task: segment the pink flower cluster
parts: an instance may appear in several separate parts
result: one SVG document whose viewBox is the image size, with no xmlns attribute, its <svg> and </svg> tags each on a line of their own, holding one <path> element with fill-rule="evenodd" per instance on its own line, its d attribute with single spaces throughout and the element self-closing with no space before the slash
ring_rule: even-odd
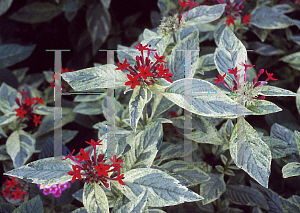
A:
<svg viewBox="0 0 300 213">
<path fill-rule="evenodd" d="M 60 197 L 62 192 L 63 191 L 68 188 L 70 188 L 71 184 L 68 182 L 66 182 L 66 183 L 50 185 L 44 185 L 38 184 L 37 186 L 41 188 L 39 189 L 43 189 L 43 194 L 48 195 L 50 193 L 51 193 L 56 197 Z"/>
</svg>

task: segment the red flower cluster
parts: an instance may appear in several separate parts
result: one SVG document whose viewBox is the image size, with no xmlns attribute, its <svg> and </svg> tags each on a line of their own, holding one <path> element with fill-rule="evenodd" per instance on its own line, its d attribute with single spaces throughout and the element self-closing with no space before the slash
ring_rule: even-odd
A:
<svg viewBox="0 0 300 213">
<path fill-rule="evenodd" d="M 225 16 L 229 17 L 228 18 L 225 22 L 226 22 L 228 27 L 231 24 L 235 25 L 234 21 L 236 20 L 236 17 L 240 17 L 242 18 L 241 14 L 243 13 L 242 10 L 245 7 L 242 5 L 245 0 L 243 0 L 239 3 L 235 3 L 235 0 L 226 0 L 226 4 L 227 4 L 225 7 Z M 207 0 L 206 0 L 201 4 L 204 5 L 223 4 L 225 3 L 225 1 L 223 0 L 214 0 L 211 2 Z M 251 14 L 249 14 L 244 16 L 243 21 L 245 25 L 246 27 L 247 25 L 247 23 L 250 22 L 250 18 Z"/>
<path fill-rule="evenodd" d="M 78 165 L 72 165 L 73 171 L 68 172 L 68 175 L 74 176 L 71 181 L 72 183 L 76 181 L 76 179 L 83 180 L 84 178 L 83 182 L 90 182 L 95 183 L 102 182 L 106 188 L 110 187 L 107 180 L 117 180 L 121 185 L 125 185 L 123 181 L 124 174 L 120 175 L 119 170 L 124 167 L 120 166 L 123 161 L 123 159 L 118 160 L 115 154 L 112 160 L 111 158 L 112 165 L 106 164 L 105 159 L 104 160 L 105 154 L 100 154 L 96 159 L 96 145 L 103 145 L 99 143 L 103 140 L 96 142 L 92 138 L 90 143 L 87 141 L 85 142 L 93 146 L 94 151 L 94 155 L 90 160 L 90 150 L 86 153 L 83 148 L 80 150 L 80 154 L 75 156 L 78 160 L 75 160 L 72 155 L 75 150 L 70 154 L 61 160 L 65 160 L 69 158 Z M 116 178 L 110 178 L 108 173 L 116 170 L 118 174 Z M 84 161 L 84 163 L 79 163 Z M 80 172 L 83 171 L 83 173 Z"/>
<path fill-rule="evenodd" d="M 117 70 L 121 70 L 121 71 L 125 70 L 129 71 L 131 75 L 127 74 L 129 81 L 125 83 L 126 86 L 131 85 L 131 89 L 134 89 L 136 85 L 141 85 L 141 81 L 148 85 L 151 85 L 151 83 L 155 83 L 154 79 L 157 78 L 166 78 L 169 82 L 173 83 L 172 82 L 170 78 L 174 75 L 170 73 L 168 68 L 164 69 L 164 67 L 163 63 L 167 63 L 166 62 L 162 60 L 166 57 L 162 56 L 158 56 L 156 52 L 154 58 L 155 56 L 156 62 L 154 63 L 149 60 L 150 51 L 157 51 L 147 48 L 148 44 L 144 46 L 139 43 L 138 46 L 139 47 L 133 46 L 141 52 L 141 56 L 136 56 L 136 60 L 137 62 L 135 66 L 134 64 L 134 68 L 128 64 L 127 63 L 127 59 L 125 59 L 123 63 L 118 62 L 118 68 L 115 69 Z M 147 54 L 148 53 L 146 58 L 144 58 L 144 50 L 147 50 Z"/>
<path fill-rule="evenodd" d="M 64 92 L 69 90 L 70 86 L 63 80 L 62 85 L 62 87 L 61 87 L 63 91 Z M 55 76 L 56 75 L 52 74 L 53 78 L 53 82 L 50 82 L 51 88 L 54 88 L 55 86 Z M 62 73 L 72 72 L 74 71 L 72 68 L 71 72 L 68 68 L 63 69 L 65 68 L 62 68 Z"/>
<path fill-rule="evenodd" d="M 18 180 L 21 182 L 17 182 L 15 179 L 15 177 L 12 177 L 12 180 L 6 179 L 5 183 L 4 184 L 5 190 L 2 190 L 3 197 L 7 197 L 10 199 L 14 198 L 14 200 L 21 199 L 19 200 L 23 200 L 23 194 L 27 195 L 29 193 L 27 192 L 29 188 L 28 185 L 28 183 L 22 180 Z M 11 195 L 11 196 L 8 195 L 12 194 Z"/>
<path fill-rule="evenodd" d="M 22 94 L 21 102 L 19 98 L 15 98 L 17 99 L 15 100 L 19 107 L 19 109 L 15 109 L 16 113 L 17 111 L 16 117 L 20 116 L 21 118 L 25 118 L 32 119 L 36 127 L 37 127 L 37 125 L 42 123 L 41 119 L 41 115 L 39 115 L 39 116 L 32 113 L 33 109 L 34 106 L 38 104 L 44 104 L 42 98 L 34 97 L 36 98 L 29 98 L 28 95 L 24 101 L 24 96 L 29 94 L 28 93 L 27 91 L 25 92 L 17 91 Z"/>
<path fill-rule="evenodd" d="M 242 88 L 242 85 L 239 84 L 240 75 L 238 74 L 237 73 L 241 70 L 237 70 L 237 67 L 233 68 L 235 69 L 228 69 L 229 73 L 234 75 L 235 78 L 234 83 L 235 84 L 233 88 L 231 89 L 224 81 L 224 79 L 226 75 L 226 72 L 223 76 L 219 74 L 218 77 L 218 79 L 214 79 L 212 80 L 216 82 L 216 85 L 221 82 L 226 87 L 233 92 L 233 91 L 237 91 L 238 89 Z M 255 87 L 256 89 L 260 87 L 268 81 L 271 80 L 275 81 L 279 79 L 272 78 L 273 74 L 274 73 L 268 73 L 266 69 L 267 79 L 263 82 L 258 82 L 258 78 L 264 73 L 264 69 L 261 69 L 257 77 L 253 79 L 252 84 L 249 89 L 253 90 Z M 245 70 L 244 81 L 246 85 L 246 76 L 247 68 L 255 66 L 256 65 L 248 65 L 244 63 L 239 64 L 245 67 Z M 252 99 L 257 99 L 264 100 L 266 96 L 262 96 L 258 98 L 256 97 L 252 97 Z"/>
</svg>

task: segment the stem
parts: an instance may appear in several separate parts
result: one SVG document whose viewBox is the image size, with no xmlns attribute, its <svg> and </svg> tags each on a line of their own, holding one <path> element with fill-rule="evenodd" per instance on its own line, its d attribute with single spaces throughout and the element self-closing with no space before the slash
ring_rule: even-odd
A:
<svg viewBox="0 0 300 213">
<path fill-rule="evenodd" d="M 52 198 L 51 209 L 51 213 L 54 213 L 54 204 L 55 200 L 54 199 L 54 195 L 52 193 Z"/>
<path fill-rule="evenodd" d="M 146 104 L 143 110 L 143 126 L 146 127 L 147 123 L 147 115 L 146 117 L 147 109 L 147 104 Z"/>
</svg>

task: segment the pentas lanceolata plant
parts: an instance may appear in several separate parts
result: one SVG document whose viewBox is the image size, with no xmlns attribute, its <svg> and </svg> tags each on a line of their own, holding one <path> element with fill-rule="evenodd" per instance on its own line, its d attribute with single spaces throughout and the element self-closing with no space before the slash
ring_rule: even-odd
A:
<svg viewBox="0 0 300 213">
<path fill-rule="evenodd" d="M 244 84 L 244 85 L 239 84 L 240 80 L 240 74 L 236 74 L 242 70 L 237 70 L 237 67 L 230 69 L 228 69 L 229 73 L 234 75 L 235 79 L 234 82 L 234 86 L 235 87 L 231 88 L 224 82 L 224 79 L 226 75 L 226 72 L 223 76 L 219 74 L 218 79 L 214 79 L 212 80 L 216 82 L 216 85 L 221 82 L 223 85 L 231 91 L 231 95 L 235 95 L 242 98 L 242 102 L 245 106 L 252 105 L 254 104 L 253 99 L 265 100 L 265 96 L 256 97 L 259 95 L 258 92 L 258 88 L 265 84 L 266 83 L 270 80 L 276 81 L 277 79 L 273 78 L 273 73 L 268 73 L 267 70 L 261 69 L 259 72 L 257 77 L 252 80 L 254 81 L 250 82 L 246 81 L 246 78 L 247 68 L 255 66 L 256 65 L 250 65 L 243 63 L 239 64 L 245 67 Z M 258 82 L 258 79 L 266 70 L 267 78 L 264 82 Z"/>
<path fill-rule="evenodd" d="M 118 181 L 121 185 L 125 185 L 122 179 L 124 178 L 124 174 L 120 175 L 119 169 L 123 167 L 119 164 L 123 162 L 123 159 L 118 160 L 115 154 L 113 158 L 114 159 L 110 159 L 112 163 L 111 165 L 107 164 L 105 158 L 105 154 L 99 154 L 97 159 L 96 152 L 96 146 L 100 144 L 102 140 L 96 142 L 91 138 L 91 142 L 85 141 L 93 147 L 94 151 L 94 156 L 90 157 L 89 155 L 91 150 L 86 152 L 81 147 L 80 154 L 75 156 L 75 159 L 72 155 L 75 150 L 63 159 L 62 160 L 70 159 L 78 165 L 72 165 L 73 171 L 68 172 L 68 175 L 73 176 L 71 181 L 72 183 L 76 181 L 76 179 L 81 180 L 84 182 L 98 183 L 101 182 L 107 189 L 109 186 L 108 180 Z M 115 171 L 119 172 L 116 178 L 112 178 L 108 174 Z"/>
<path fill-rule="evenodd" d="M 134 89 L 136 85 L 141 85 L 141 83 L 143 83 L 149 86 L 150 85 L 155 83 L 155 79 L 160 78 L 164 78 L 168 80 L 168 81 L 172 83 L 171 79 L 169 78 L 173 76 L 173 74 L 169 73 L 169 69 L 168 68 L 164 69 L 164 63 L 167 63 L 166 62 L 162 60 L 166 57 L 164 56 L 159 56 L 156 52 L 154 58 L 155 56 L 156 61 L 155 63 L 151 62 L 150 57 L 149 59 L 150 53 L 150 51 L 155 51 L 157 50 L 147 48 L 148 44 L 144 46 L 140 43 L 139 42 L 138 46 L 133 46 L 141 52 L 141 56 L 136 56 L 136 63 L 133 67 L 129 64 L 127 64 L 127 59 L 125 59 L 123 63 L 118 62 L 119 67 L 115 69 L 123 71 L 126 70 L 130 72 L 130 74 L 127 74 L 129 81 L 125 83 L 126 86 L 131 85 L 131 89 Z M 147 55 L 145 58 L 144 51 L 147 51 Z"/>
<path fill-rule="evenodd" d="M 27 96 L 25 100 L 24 96 L 29 94 L 28 93 L 27 91 L 24 92 L 18 91 L 22 96 L 21 100 L 18 98 L 16 98 L 15 102 L 18 104 L 19 108 L 14 110 L 17 112 L 16 116 L 22 118 L 20 119 L 26 118 L 32 120 L 33 120 L 34 123 L 36 127 L 43 122 L 39 119 L 41 119 L 41 115 L 37 115 L 32 113 L 34 106 L 36 106 L 38 104 L 44 104 L 42 98 L 34 97 L 36 98 L 30 98 Z"/>
<path fill-rule="evenodd" d="M 23 196 L 28 194 L 29 186 L 27 182 L 17 178 L 13 177 L 11 178 L 13 179 L 6 179 L 4 186 L 5 190 L 1 190 L 3 197 L 8 197 L 8 199 L 12 199 L 16 200 L 18 199 L 23 200 Z"/>
<path fill-rule="evenodd" d="M 242 9 L 245 7 L 242 5 L 245 0 L 241 0 L 240 2 L 235 2 L 235 0 L 214 0 L 214 3 L 217 4 L 222 4 L 226 3 L 224 16 L 228 18 L 227 19 L 225 22 L 227 23 L 227 26 L 230 26 L 230 24 L 236 25 L 234 21 L 239 17 L 243 18 L 243 23 L 244 21 L 245 26 L 247 26 L 247 23 L 251 21 L 250 20 L 251 14 L 247 14 L 243 17 L 241 14 L 243 13 Z M 204 1 L 202 4 L 203 5 L 209 5 L 213 4 L 208 1 Z"/>
<path fill-rule="evenodd" d="M 41 189 L 43 189 L 43 194 L 45 195 L 52 194 L 56 197 L 60 197 L 62 193 L 62 191 L 64 191 L 66 189 L 71 187 L 71 184 L 68 182 L 64 183 L 58 184 L 49 185 L 45 185 L 39 184 L 36 185 Z"/>
</svg>

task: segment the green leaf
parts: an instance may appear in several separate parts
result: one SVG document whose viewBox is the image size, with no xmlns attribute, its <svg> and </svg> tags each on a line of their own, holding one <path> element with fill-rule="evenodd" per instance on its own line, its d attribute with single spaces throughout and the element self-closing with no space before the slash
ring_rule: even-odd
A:
<svg viewBox="0 0 300 213">
<path fill-rule="evenodd" d="M 226 189 L 226 185 L 224 181 L 224 176 L 223 174 L 219 174 L 209 173 L 210 179 L 206 182 L 202 183 L 200 186 L 200 196 L 204 197 L 204 200 L 202 200 L 202 204 L 205 205 L 212 202 L 216 200 L 224 193 Z"/>
<path fill-rule="evenodd" d="M 93 55 L 95 55 L 98 51 L 99 47 L 103 44 L 107 37 L 108 37 L 111 26 L 111 19 L 109 11 L 104 7 L 102 3 L 99 2 L 98 4 L 90 4 L 87 11 L 86 16 L 86 23 L 88 31 L 91 36 L 93 45 Z"/>
<path fill-rule="evenodd" d="M 300 86 L 297 91 L 296 100 L 296 104 L 299 115 L 300 113 Z"/>
<path fill-rule="evenodd" d="M 286 142 L 289 146 L 294 147 L 296 152 L 297 152 L 296 147 L 297 147 L 296 140 L 294 133 L 289 129 L 283 126 L 276 123 L 275 123 L 271 126 L 270 135 L 273 139 L 274 138 L 282 140 Z"/>
<path fill-rule="evenodd" d="M 222 76 L 226 73 L 226 75 L 224 79 L 225 83 L 231 88 L 235 87 L 234 86 L 233 80 L 236 80 L 235 79 L 234 75 L 229 73 L 228 69 L 234 69 L 236 66 L 238 70 L 242 70 L 239 72 L 240 76 L 240 85 L 244 85 L 244 66 L 241 65 L 242 62 L 246 64 L 247 56 L 247 52 L 245 47 L 243 44 L 227 26 L 225 26 L 224 30 L 220 32 L 221 34 L 219 38 L 218 38 L 220 42 L 219 42 L 218 46 L 215 51 L 214 55 L 214 59 L 216 67 L 218 71 Z"/>
<path fill-rule="evenodd" d="M 239 167 L 249 174 L 252 178 L 265 187 L 268 187 L 268 181 L 270 173 L 271 158 L 271 152 L 267 144 L 263 142 L 254 128 L 243 118 L 238 118 L 236 126 L 237 131 L 234 131 L 231 137 L 230 142 L 230 153 L 232 158 L 238 167 Z"/>
<path fill-rule="evenodd" d="M 15 168 L 17 168 L 25 164 L 26 161 L 30 158 L 33 153 L 35 149 L 35 143 L 36 143 L 35 139 L 31 135 L 26 132 L 22 130 L 15 130 L 9 137 L 6 142 L 6 149 L 12 160 Z"/>
<path fill-rule="evenodd" d="M 126 213 L 130 212 L 139 213 L 144 213 L 146 208 L 147 200 L 147 191 L 145 190 L 138 196 L 136 200 L 131 201 L 123 195 L 121 195 L 114 205 L 114 207 L 112 211 L 112 213 Z"/>
<path fill-rule="evenodd" d="M 151 106 L 151 110 L 152 110 L 150 119 L 152 120 L 153 118 L 157 117 L 162 114 L 162 113 L 166 111 L 174 105 L 174 103 L 163 96 L 161 94 L 157 93 L 152 96 L 154 96 L 154 100 L 152 105 Z"/>
<path fill-rule="evenodd" d="M 87 102 L 83 102 L 79 104 L 74 108 L 73 112 L 74 112 L 87 115 L 95 115 L 102 114 L 103 110 L 102 109 L 102 100 L 98 100 L 98 101 Z"/>
<path fill-rule="evenodd" d="M 282 55 L 286 53 L 281 49 L 268 44 L 265 44 L 261 42 L 249 42 L 250 48 L 252 48 L 254 52 L 260 55 L 267 56 L 278 55 Z"/>
<path fill-rule="evenodd" d="M 258 89 L 258 93 L 265 96 L 296 96 L 296 93 L 292 92 L 288 90 L 273 86 L 264 85 L 264 86 L 259 87 Z"/>
<path fill-rule="evenodd" d="M 296 8 L 290 4 L 277 4 L 279 5 L 274 5 L 272 8 L 273 10 L 279 13 L 284 13 L 282 14 L 287 13 L 288 13 L 292 12 L 296 10 Z"/>
<path fill-rule="evenodd" d="M 124 177 L 123 181 L 126 186 L 122 186 L 118 183 L 113 182 L 114 186 L 118 188 L 125 196 L 131 200 L 136 200 L 139 195 L 145 190 L 147 190 L 147 205 L 151 207 L 161 207 L 175 205 L 180 204 L 184 202 L 190 202 L 197 201 L 203 199 L 203 198 L 189 189 L 181 185 L 178 180 L 167 174 L 161 171 L 156 169 L 146 168 L 140 168 L 136 169 L 133 169 L 124 173 Z"/>
<path fill-rule="evenodd" d="M 157 160 L 153 163 L 157 165 L 158 165 L 164 160 L 175 158 L 178 158 L 190 155 L 193 151 L 197 150 L 198 146 L 196 143 L 192 143 L 192 150 L 187 150 L 185 154 L 184 149 L 184 143 L 182 142 L 178 142 L 175 144 L 168 142 L 163 142 L 157 154 L 157 156 L 160 156 L 160 159 Z"/>
<path fill-rule="evenodd" d="M 43 207 L 43 203 L 40 198 L 41 197 L 37 196 L 35 197 L 23 204 L 13 211 L 13 213 L 25 213 L 23 212 L 30 213 L 38 213 L 36 212 L 42 213 L 44 212 Z"/>
<path fill-rule="evenodd" d="M 171 73 L 174 75 L 170 78 L 173 82 L 179 79 L 182 79 L 186 77 L 192 78 L 194 75 L 196 66 L 191 66 L 191 73 L 187 73 L 187 71 L 185 71 L 185 63 L 187 63 L 185 53 L 188 49 L 192 51 L 188 54 L 191 54 L 191 62 L 188 62 L 194 65 L 195 65 L 199 56 L 199 34 L 197 28 L 191 26 L 191 30 L 186 33 L 190 33 L 184 38 L 181 37 L 185 36 L 184 32 L 180 33 L 177 39 L 178 43 L 176 44 L 172 50 L 171 54 L 166 58 L 167 66 L 169 69 L 169 73 Z"/>
<path fill-rule="evenodd" d="M 111 118 L 107 117 L 106 112 L 108 103 L 111 105 L 108 107 L 114 107 L 113 110 L 113 111 L 115 115 L 116 120 L 117 120 L 121 121 L 123 110 L 124 112 L 124 107 L 119 101 L 114 98 L 107 96 L 105 96 L 102 102 L 102 112 L 107 121 Z M 110 121 L 113 122 L 115 121 Z"/>
<path fill-rule="evenodd" d="M 84 2 L 84 0 L 62 0 L 59 4 L 58 6 L 64 11 L 67 12 L 73 12 L 77 11 L 83 6 Z"/>
<path fill-rule="evenodd" d="M 163 137 L 163 133 L 162 124 L 159 122 L 154 122 L 146 126 L 146 128 L 135 136 L 132 134 L 126 138 L 127 143 L 131 146 L 131 150 L 126 153 L 123 157 L 125 164 L 120 170 L 120 174 L 131 169 L 140 168 L 149 168 L 152 164 L 160 146 Z"/>
<path fill-rule="evenodd" d="M 6 114 L 0 117 L 0 125 L 1 125 L 13 122 L 14 121 L 18 118 L 16 115 L 16 113 L 8 113 L 10 114 Z M 0 105 L 1 107 L 1 103 Z"/>
<path fill-rule="evenodd" d="M 16 89 L 15 89 L 3 82 L 1 85 L 0 90 L 0 111 L 1 111 L 5 114 L 9 114 L 13 112 L 14 112 L 15 115 L 17 113 L 13 110 L 18 108 L 20 108 L 19 107 L 15 101 L 17 97 L 20 99 L 21 99 L 21 95 L 18 93 Z"/>
<path fill-rule="evenodd" d="M 267 201 L 263 195 L 258 191 L 250 187 L 241 185 L 226 185 L 226 190 L 224 194 L 231 202 L 241 205 L 256 206 L 258 206 L 267 210 L 269 210 L 269 207 Z"/>
<path fill-rule="evenodd" d="M 86 209 L 84 208 L 86 207 L 81 207 L 79 208 L 78 208 L 75 210 L 70 213 L 88 213 Z"/>
<path fill-rule="evenodd" d="M 143 110 L 146 104 L 148 99 L 147 95 L 148 91 L 148 89 L 142 85 L 140 86 L 136 86 L 133 91 L 132 95 L 129 102 L 129 106 L 130 122 L 131 128 L 135 131 L 136 131 L 137 125 L 140 118 L 142 116 Z"/>
<path fill-rule="evenodd" d="M 10 7 L 13 1 L 14 0 L 0 0 L 0 16 L 4 14 Z"/>
<path fill-rule="evenodd" d="M 296 53 L 291 54 L 283 57 L 278 60 L 283 61 L 287 63 L 296 64 L 300 64 L 300 52 L 296 52 Z"/>
<path fill-rule="evenodd" d="M 185 116 L 175 117 L 177 118 L 171 118 L 172 124 L 176 127 L 180 128 L 180 132 L 185 135 L 188 139 L 192 140 L 198 143 L 206 143 L 218 145 L 226 145 L 224 141 L 221 137 L 218 131 L 213 124 L 201 116 L 192 114 L 192 132 L 189 134 L 184 134 L 185 125 L 184 127 L 185 121 Z"/>
<path fill-rule="evenodd" d="M 35 106 L 33 111 L 31 111 L 35 114 L 42 115 L 47 115 L 49 114 L 54 115 L 54 108 L 52 107 L 45 106 L 41 104 L 39 104 Z"/>
<path fill-rule="evenodd" d="M 286 178 L 294 176 L 299 176 L 300 174 L 300 163 L 296 162 L 291 162 L 293 163 L 289 163 L 285 165 L 282 169 L 283 178 Z"/>
<path fill-rule="evenodd" d="M 7 203 L 1 203 L 0 206 L 0 211 L 4 213 L 12 213 L 16 208 L 13 204 Z"/>
<path fill-rule="evenodd" d="M 202 74 L 204 74 L 203 71 L 210 71 L 216 69 L 216 66 L 214 60 L 214 55 L 213 53 L 211 54 L 207 54 L 202 56 L 198 59 L 197 64 L 196 72 Z"/>
<path fill-rule="evenodd" d="M 269 147 L 271 151 L 272 157 L 272 159 L 276 159 L 280 158 L 285 157 L 294 153 L 297 153 L 297 147 L 293 146 L 287 142 L 283 140 L 275 138 L 268 136 L 263 136 L 262 139 Z"/>
<path fill-rule="evenodd" d="M 94 95 L 77 95 L 74 100 L 74 102 L 88 102 L 100 100 L 104 98 L 105 96 L 106 98 L 107 93 L 102 92 L 104 93 L 100 94 Z M 101 89 L 96 89 L 99 90 L 103 90 Z M 96 92 L 95 89 L 94 91 Z"/>
<path fill-rule="evenodd" d="M 32 45 L 25 46 L 17 44 L 2 44 L 4 45 L 0 45 L 0 68 L 3 68 L 11 66 L 16 64 L 28 58 L 31 54 L 35 48 L 36 44 Z"/>
<path fill-rule="evenodd" d="M 296 212 L 300 212 L 300 208 L 299 203 L 296 202 L 290 198 L 288 199 L 286 199 L 280 196 L 279 199 L 281 205 L 285 213 Z M 293 198 L 295 196 L 294 194 Z"/>
<path fill-rule="evenodd" d="M 63 161 L 59 159 L 64 159 L 64 155 L 60 158 L 56 158 L 54 157 L 50 158 L 46 158 L 32 162 L 23 166 L 7 172 L 4 174 L 11 176 L 19 178 L 24 180 L 28 182 L 45 185 L 50 185 L 62 183 L 69 181 L 71 181 L 72 177 L 66 173 L 73 170 L 71 165 L 76 164 L 72 160 L 68 159 Z"/>
<path fill-rule="evenodd" d="M 280 196 L 276 193 L 269 189 L 261 186 L 262 185 L 257 184 L 252 181 L 250 181 L 251 185 L 251 189 L 252 188 L 259 191 L 265 198 L 266 199 L 270 210 L 272 210 L 272 212 L 278 212 L 282 213 L 283 211 L 283 210 L 280 204 L 279 200 Z"/>
<path fill-rule="evenodd" d="M 248 114 L 252 114 L 252 112 L 247 109 L 227 96 L 219 89 L 214 85 L 209 82 L 203 80 L 197 79 L 189 79 L 181 79 L 174 82 L 167 88 L 166 87 L 165 92 L 161 93 L 162 95 L 174 103 L 183 108 L 188 110 L 193 113 L 199 115 L 211 117 L 229 117 L 233 118 L 237 116 L 237 110 L 241 113 Z M 192 95 L 185 95 L 186 91 L 191 91 Z"/>
<path fill-rule="evenodd" d="M 269 101 L 263 100 L 253 100 L 253 101 L 255 105 L 251 105 L 247 106 L 247 109 L 252 111 L 254 113 L 251 115 L 263 115 L 278 112 L 283 110 L 275 104 Z"/>
<path fill-rule="evenodd" d="M 270 7 L 263 5 L 257 7 L 251 12 L 250 23 L 255 26 L 262 29 L 281 29 L 286 28 L 294 24 L 292 20 L 287 16 L 281 13 L 277 12 L 273 9 Z"/>
<path fill-rule="evenodd" d="M 99 213 L 97 212 L 109 213 L 109 207 L 107 198 L 104 191 L 103 190 L 97 183 L 85 183 L 84 185 L 83 198 L 83 202 L 84 206 L 88 212 L 89 213 Z"/>
<path fill-rule="evenodd" d="M 295 136 L 295 140 L 298 148 L 298 153 L 300 153 L 300 131 L 299 133 L 296 129 L 294 132 Z"/>
<path fill-rule="evenodd" d="M 217 5 L 209 6 L 204 6 L 196 7 L 190 10 L 185 20 L 186 20 L 187 24 L 196 24 L 194 23 L 201 24 L 206 23 L 217 20 L 223 14 L 226 4 L 215 4 Z"/>
<path fill-rule="evenodd" d="M 108 83 L 110 85 L 114 84 L 114 88 L 121 87 L 125 87 L 125 82 L 129 81 L 127 77 L 122 71 L 118 70 L 114 70 L 117 68 L 116 66 L 111 64 L 106 64 L 108 65 L 102 65 L 100 66 L 83 69 L 78 71 L 70 72 L 62 74 L 63 79 L 76 91 L 81 91 L 94 89 L 99 88 L 107 88 Z"/>
<path fill-rule="evenodd" d="M 32 24 L 50 21 L 50 20 L 59 15 L 63 11 L 57 6 L 49 2 L 35 2 L 30 4 L 26 4 L 26 5 L 16 12 L 9 16 L 9 18 L 13 20 Z"/>
<path fill-rule="evenodd" d="M 198 167 L 194 165 L 181 160 L 174 160 L 161 165 L 160 167 L 167 170 L 172 173 L 174 173 L 181 176 L 181 177 L 185 179 L 188 184 L 185 184 L 185 186 L 189 186 L 188 187 L 197 185 L 204 182 L 208 181 L 210 178 L 210 176 Z"/>
</svg>

